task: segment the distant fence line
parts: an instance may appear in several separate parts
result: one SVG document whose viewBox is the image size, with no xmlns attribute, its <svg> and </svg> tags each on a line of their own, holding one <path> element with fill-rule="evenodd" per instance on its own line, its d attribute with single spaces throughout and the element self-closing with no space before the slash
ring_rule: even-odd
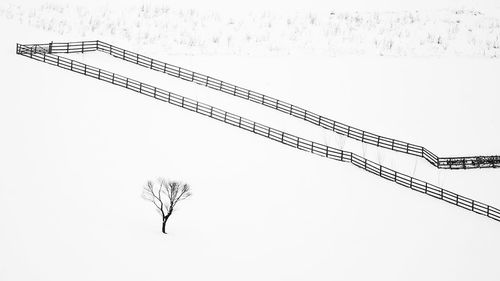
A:
<svg viewBox="0 0 500 281">
<path fill-rule="evenodd" d="M 331 119 L 307 110 L 300 107 L 254 91 L 228 83 L 218 79 L 148 57 L 101 41 L 94 41 L 84 41 L 27 45 L 48 53 L 80 53 L 94 51 L 100 51 L 129 62 L 191 82 L 228 94 L 260 104 L 309 122 L 313 124 L 364 143 L 423 158 L 436 167 L 442 169 L 500 168 L 500 156 L 478 156 L 456 157 L 439 157 L 425 147 L 370 133 Z"/>
<path fill-rule="evenodd" d="M 54 54 L 54 48 L 50 54 L 44 45 L 27 45 L 17 44 L 16 53 L 23 56 L 81 74 L 125 88 L 217 120 L 292 147 L 301 150 L 334 160 L 351 163 L 357 167 L 383 178 L 415 191 L 422 193 L 495 220 L 500 222 L 500 210 L 494 207 L 460 195 L 418 179 L 385 167 L 351 152 L 335 148 L 290 134 L 253 121 L 209 105 L 150 85 L 130 78 Z M 76 48 L 66 47 L 67 52 L 77 52 Z M 87 48 L 84 42 L 79 50 Z M 96 47 L 88 47 L 88 49 L 96 49 Z"/>
</svg>

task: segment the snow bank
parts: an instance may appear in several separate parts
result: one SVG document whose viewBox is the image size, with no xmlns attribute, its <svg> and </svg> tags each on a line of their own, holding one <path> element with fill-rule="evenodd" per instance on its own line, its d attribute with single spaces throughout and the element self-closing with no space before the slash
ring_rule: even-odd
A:
<svg viewBox="0 0 500 281">
<path fill-rule="evenodd" d="M 270 12 L 253 10 L 246 13 L 233 14 L 229 12 L 191 8 L 177 8 L 162 4 L 87 6 L 60 4 L 24 5 L 5 4 L 0 9 L 0 15 L 7 19 L 61 35 L 90 39 L 105 38 L 109 41 L 115 40 L 126 41 L 135 45 L 154 45 L 169 54 L 244 55 L 274 56 L 279 55 L 308 55 L 331 56 L 351 55 L 427 57 L 432 56 L 450 56 L 497 57 L 500 53 L 500 19 L 494 10 L 466 9 L 420 10 L 410 10 L 394 12 L 357 12 L 337 10 L 333 7 L 320 12 L 315 10 Z"/>
</svg>

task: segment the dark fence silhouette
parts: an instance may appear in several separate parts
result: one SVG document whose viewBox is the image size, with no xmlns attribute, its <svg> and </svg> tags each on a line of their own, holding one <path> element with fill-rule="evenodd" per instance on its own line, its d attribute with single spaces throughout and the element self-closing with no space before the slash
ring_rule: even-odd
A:
<svg viewBox="0 0 500 281">
<path fill-rule="evenodd" d="M 102 41 L 95 41 L 86 41 L 40 44 L 23 45 L 33 48 L 37 51 L 52 53 L 80 53 L 92 51 L 100 51 L 129 62 L 191 82 L 228 94 L 260 104 L 309 122 L 313 124 L 364 143 L 423 158 L 436 167 L 442 169 L 500 168 L 500 156 L 478 156 L 456 157 L 439 157 L 425 147 L 371 133 L 345 124 L 304 109 L 300 107 L 254 91 L 225 82 L 221 80 L 180 67 L 163 62 L 143 55 L 120 48 Z"/>
<path fill-rule="evenodd" d="M 197 101 L 124 76 L 85 64 L 80 62 L 43 51 L 51 46 L 39 45 L 27 45 L 17 44 L 16 53 L 33 59 L 119 86 L 197 113 L 253 133 L 297 149 L 335 160 L 350 163 L 357 167 L 383 178 L 415 191 L 422 193 L 495 220 L 500 222 L 500 210 L 496 208 L 423 181 L 378 164 L 351 152 L 331 147 L 290 134 L 253 121 L 215 107 Z M 89 43 L 88 49 L 92 49 L 95 43 Z M 81 49 L 87 48 L 87 43 L 82 43 Z M 68 47 L 65 49 L 69 52 L 77 49 Z M 52 45 L 53 52 L 56 45 Z"/>
</svg>

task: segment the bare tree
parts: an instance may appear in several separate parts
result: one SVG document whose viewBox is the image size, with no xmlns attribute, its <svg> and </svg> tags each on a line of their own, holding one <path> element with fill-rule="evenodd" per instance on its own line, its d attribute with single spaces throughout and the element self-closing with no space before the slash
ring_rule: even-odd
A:
<svg viewBox="0 0 500 281">
<path fill-rule="evenodd" d="M 152 202 L 156 207 L 158 212 L 162 217 L 162 232 L 166 234 L 165 227 L 167 221 L 171 215 L 177 203 L 191 196 L 190 186 L 187 184 L 175 181 L 168 181 L 162 178 L 157 181 L 159 185 L 155 185 L 152 181 L 148 181 L 147 185 L 144 188 L 142 196 L 145 199 Z"/>
</svg>

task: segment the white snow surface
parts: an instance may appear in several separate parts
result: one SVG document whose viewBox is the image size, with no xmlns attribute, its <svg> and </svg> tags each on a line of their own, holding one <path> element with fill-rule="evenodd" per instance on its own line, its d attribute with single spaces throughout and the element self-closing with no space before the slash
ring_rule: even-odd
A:
<svg viewBox="0 0 500 281">
<path fill-rule="evenodd" d="M 297 104 L 307 109 L 372 132 L 426 146 L 440 156 L 487 155 L 500 154 L 498 119 L 500 61 L 474 52 L 431 53 L 420 56 L 407 49 L 395 56 L 311 53 L 297 47 L 294 52 L 263 52 L 240 41 L 242 48 L 256 53 L 215 51 L 206 48 L 182 50 L 175 41 L 169 50 L 169 36 L 159 36 L 155 29 L 144 28 L 160 39 L 149 43 L 136 36 L 108 35 L 105 27 L 82 35 L 80 20 L 90 17 L 73 15 L 70 30 L 56 24 L 50 29 L 32 23 L 40 18 L 59 18 L 48 13 L 51 8 L 30 18 L 28 10 L 15 8 L 14 18 L 0 18 L 0 30 L 4 39 L 0 47 L 2 90 L 0 102 L 0 280 L 400 280 L 499 280 L 498 253 L 500 249 L 500 223 L 401 187 L 349 165 L 302 152 L 134 92 L 16 55 L 14 43 L 24 43 L 99 39 Z M 101 53 L 90 53 L 71 57 L 213 105 L 300 136 L 363 154 L 362 145 L 269 109 L 123 62 Z M 496 207 L 500 206 L 499 170 L 446 171 L 436 169 L 420 159 L 366 146 L 367 158 Z M 145 181 L 162 176 L 191 183 L 194 195 L 182 203 L 167 225 L 168 236 L 160 233 L 160 219 L 149 202 L 140 199 Z M 75 6 L 57 3 L 45 6 L 73 10 Z M 134 24 L 124 15 L 122 25 Z M 490 10 L 469 9 L 487 15 Z M 98 8 L 110 14 L 119 12 Z"/>
<path fill-rule="evenodd" d="M 321 10 L 313 9 L 271 11 L 262 9 L 224 11 L 199 7 L 173 6 L 167 2 L 162 4 L 145 3 L 132 5 L 114 4 L 88 5 L 56 3 L 34 4 L 0 4 L 0 16 L 17 22 L 54 32 L 66 38 L 70 33 L 78 38 L 88 38 L 92 40 L 96 37 L 119 41 L 123 40 L 137 48 L 144 45 L 157 46 L 163 53 L 189 55 L 251 55 L 255 56 L 312 55 L 331 57 L 348 55 L 429 57 L 442 56 L 461 56 L 495 58 L 500 55 L 500 5 L 486 10 L 473 6 L 458 6 L 440 9 L 370 10 L 349 10 L 341 6 L 331 5 Z"/>
</svg>

